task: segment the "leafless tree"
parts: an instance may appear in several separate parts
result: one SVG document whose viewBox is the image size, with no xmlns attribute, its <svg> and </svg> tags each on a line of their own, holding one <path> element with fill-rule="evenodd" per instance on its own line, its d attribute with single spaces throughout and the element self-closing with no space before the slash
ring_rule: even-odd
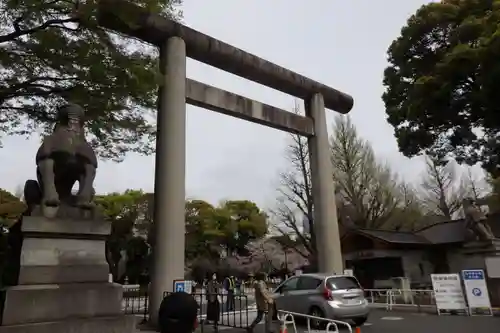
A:
<svg viewBox="0 0 500 333">
<path fill-rule="evenodd" d="M 486 175 L 482 169 L 475 170 L 470 166 L 466 166 L 463 178 L 463 184 L 467 192 L 467 196 L 472 198 L 477 201 L 482 199 L 490 193 L 491 193 L 491 188 L 488 183 Z"/>
<path fill-rule="evenodd" d="M 279 174 L 280 183 L 278 189 L 277 205 L 271 212 L 275 220 L 274 227 L 280 234 L 285 235 L 294 234 L 298 241 L 304 247 L 296 247 L 295 250 L 304 257 L 307 258 L 314 255 L 316 251 L 316 244 L 313 225 L 314 218 L 313 213 L 313 208 L 309 154 L 307 142 L 307 138 L 294 134 L 290 134 L 290 143 L 286 149 L 286 157 L 290 167 L 285 171 Z M 292 111 L 300 115 L 300 107 L 296 101 Z M 304 223 L 308 224 L 304 229 Z"/>
<path fill-rule="evenodd" d="M 426 157 L 426 172 L 423 177 L 421 184 L 420 199 L 427 214 L 431 215 L 440 216 L 448 220 L 455 218 L 460 213 L 463 199 L 471 194 L 464 181 L 454 161 L 452 160 L 445 164 L 441 163 L 430 157 Z"/>
<path fill-rule="evenodd" d="M 282 246 L 273 240 L 264 238 L 248 244 L 247 248 L 250 254 L 249 259 L 249 263 L 256 265 L 255 269 L 252 271 L 264 270 L 268 273 L 274 270 L 279 270 L 284 262 L 284 251 Z"/>
<path fill-rule="evenodd" d="M 409 197 L 411 189 L 398 179 L 389 167 L 376 161 L 373 150 L 369 144 L 359 136 L 354 126 L 348 117 L 337 117 L 334 125 L 333 132 L 330 142 L 333 167 L 333 178 L 336 183 L 337 190 L 336 197 L 339 219 L 344 226 L 350 223 L 364 228 L 381 228 L 391 224 L 394 228 L 398 223 L 390 219 L 398 212 L 400 217 L 408 212 L 411 207 L 415 207 L 414 202 Z M 313 262 L 316 251 L 314 229 L 313 205 L 307 139 L 297 135 L 291 135 L 289 145 L 286 151 L 286 157 L 289 163 L 288 169 L 280 174 L 277 203 L 271 213 L 274 220 L 274 227 L 279 234 L 284 235 L 294 234 L 300 246 L 295 246 L 295 250 L 304 257 Z M 296 104 L 292 112 L 300 113 L 300 107 Z"/>
<path fill-rule="evenodd" d="M 402 221 L 394 221 L 397 212 L 398 217 L 407 212 L 413 202 L 410 198 L 411 187 L 401 181 L 388 165 L 378 162 L 371 146 L 367 141 L 360 137 L 350 118 L 346 116 L 337 116 L 334 125 L 330 142 L 332 163 L 334 168 L 334 177 L 341 198 L 350 208 L 349 217 L 356 226 L 377 229 L 395 227 Z"/>
<path fill-rule="evenodd" d="M 392 215 L 391 219 L 386 224 L 386 228 L 398 231 L 414 231 L 426 226 L 427 222 L 422 213 L 422 208 L 416 190 L 412 185 L 405 182 L 402 182 L 399 186 L 399 193 L 400 203 Z"/>
</svg>

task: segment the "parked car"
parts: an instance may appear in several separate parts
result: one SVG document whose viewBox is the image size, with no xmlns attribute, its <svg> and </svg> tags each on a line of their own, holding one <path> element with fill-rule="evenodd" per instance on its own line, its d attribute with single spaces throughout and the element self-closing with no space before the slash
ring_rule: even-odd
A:
<svg viewBox="0 0 500 333">
<path fill-rule="evenodd" d="M 317 273 L 312 273 L 291 277 L 278 286 L 273 293 L 276 309 L 298 313 L 307 314 L 317 317 L 327 318 L 345 321 L 349 320 L 353 321 L 356 325 L 361 325 L 366 321 L 369 314 L 369 308 L 368 303 L 364 296 L 364 292 L 358 281 L 355 277 L 348 275 L 337 275 Z M 317 329 L 326 326 L 326 321 L 311 320 L 311 326 Z"/>
</svg>

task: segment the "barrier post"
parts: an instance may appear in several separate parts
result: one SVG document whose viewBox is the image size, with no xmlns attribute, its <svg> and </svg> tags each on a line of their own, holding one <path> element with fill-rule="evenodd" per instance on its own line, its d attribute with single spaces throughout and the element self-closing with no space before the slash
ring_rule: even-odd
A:
<svg viewBox="0 0 500 333">
<path fill-rule="evenodd" d="M 145 288 L 144 298 L 143 315 L 143 321 L 141 322 L 145 323 L 147 322 L 149 313 L 148 309 L 149 301 L 148 292 L 148 288 Z"/>
<path fill-rule="evenodd" d="M 423 294 L 418 291 L 416 292 L 417 308 L 418 313 L 421 313 L 421 308 L 422 298 Z"/>
</svg>

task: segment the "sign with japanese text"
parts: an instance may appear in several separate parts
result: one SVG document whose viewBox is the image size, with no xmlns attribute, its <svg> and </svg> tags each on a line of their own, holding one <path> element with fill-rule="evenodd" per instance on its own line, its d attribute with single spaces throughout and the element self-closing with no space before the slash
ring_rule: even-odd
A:
<svg viewBox="0 0 500 333">
<path fill-rule="evenodd" d="M 456 311 L 459 312 L 467 312 L 467 304 L 466 304 L 462 288 L 459 274 L 431 274 L 431 279 L 437 307 L 439 314 L 441 311 L 448 312 Z"/>
</svg>

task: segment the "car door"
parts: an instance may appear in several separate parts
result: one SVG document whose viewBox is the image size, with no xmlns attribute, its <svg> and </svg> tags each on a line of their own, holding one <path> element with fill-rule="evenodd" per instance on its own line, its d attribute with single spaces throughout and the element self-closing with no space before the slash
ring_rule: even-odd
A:
<svg viewBox="0 0 500 333">
<path fill-rule="evenodd" d="M 281 284 L 275 291 L 275 296 L 276 308 L 279 310 L 283 310 L 292 312 L 296 312 L 293 305 L 294 303 L 294 297 L 296 296 L 298 279 L 297 277 L 291 277 Z"/>
<path fill-rule="evenodd" d="M 306 276 L 300 276 L 297 285 L 297 290 L 294 299 L 295 305 L 294 303 L 295 312 L 299 313 L 308 314 L 312 304 L 311 303 L 313 300 L 315 295 L 320 293 L 317 289 L 320 284 L 322 283 L 322 279 L 312 276 Z"/>
</svg>

